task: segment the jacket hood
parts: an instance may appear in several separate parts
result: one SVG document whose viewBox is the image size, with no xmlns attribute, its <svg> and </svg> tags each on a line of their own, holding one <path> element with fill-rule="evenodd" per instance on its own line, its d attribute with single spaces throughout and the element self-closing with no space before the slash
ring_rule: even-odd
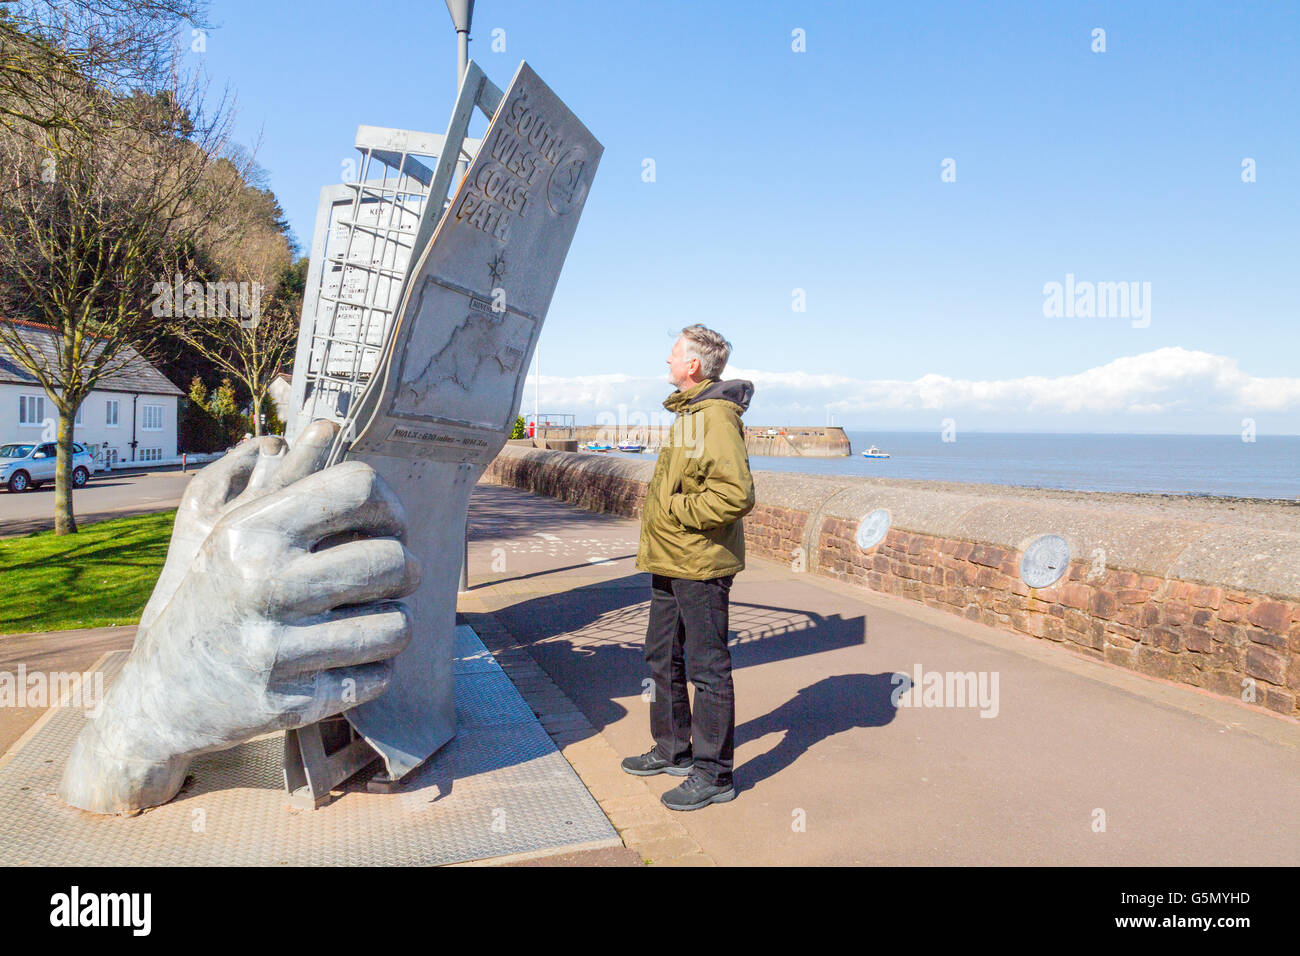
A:
<svg viewBox="0 0 1300 956">
<path fill-rule="evenodd" d="M 734 380 L 718 381 L 706 380 L 686 390 L 674 392 L 664 403 L 664 407 L 670 411 L 679 412 L 689 405 L 695 405 L 705 401 L 718 400 L 728 401 L 738 406 L 741 413 L 747 410 L 754 391 L 754 385 L 749 380 Z"/>
</svg>

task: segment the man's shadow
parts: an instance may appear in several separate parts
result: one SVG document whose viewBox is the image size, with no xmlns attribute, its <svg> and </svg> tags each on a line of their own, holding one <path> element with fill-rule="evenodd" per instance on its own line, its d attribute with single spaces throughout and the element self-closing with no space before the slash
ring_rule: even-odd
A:
<svg viewBox="0 0 1300 956">
<path fill-rule="evenodd" d="M 780 741 L 771 749 L 738 765 L 735 772 L 736 789 L 747 789 L 759 781 L 783 771 L 815 744 L 836 734 L 856 728 L 881 727 L 894 720 L 896 709 L 891 698 L 898 686 L 892 673 L 870 674 L 859 673 L 829 677 L 799 690 L 797 695 L 766 714 L 736 726 L 735 736 L 736 746 L 775 733 L 783 734 Z"/>
<path fill-rule="evenodd" d="M 643 649 L 651 576 L 635 575 L 534 597 L 495 612 L 519 643 L 530 646 L 539 663 L 554 676 L 598 731 L 624 718 L 629 710 L 618 701 L 643 693 L 648 674 Z M 896 689 L 892 673 L 832 676 L 802 689 L 766 715 L 736 727 L 737 745 L 773 733 L 783 733 L 782 741 L 766 753 L 738 767 L 737 783 L 744 788 L 784 769 L 818 741 L 852 728 L 884 726 L 896 713 L 890 697 Z M 732 599 L 729 641 L 734 671 L 866 644 L 869 633 L 866 616 L 825 615 L 795 606 L 783 606 Z"/>
</svg>

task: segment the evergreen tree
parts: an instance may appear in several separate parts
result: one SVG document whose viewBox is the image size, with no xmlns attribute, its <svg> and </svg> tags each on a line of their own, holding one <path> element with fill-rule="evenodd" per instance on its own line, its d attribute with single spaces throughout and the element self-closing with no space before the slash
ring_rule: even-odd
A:
<svg viewBox="0 0 1300 956">
<path fill-rule="evenodd" d="M 229 378 L 224 378 L 220 386 L 212 395 L 208 410 L 220 425 L 224 446 L 229 447 L 241 441 L 246 428 L 247 422 L 240 413 L 233 383 Z"/>
</svg>

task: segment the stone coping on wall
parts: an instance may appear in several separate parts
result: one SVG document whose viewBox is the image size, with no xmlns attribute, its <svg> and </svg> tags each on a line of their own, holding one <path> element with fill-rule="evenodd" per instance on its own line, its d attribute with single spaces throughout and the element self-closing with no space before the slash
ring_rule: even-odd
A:
<svg viewBox="0 0 1300 956">
<path fill-rule="evenodd" d="M 1071 645 L 1077 651 L 1152 675 L 1198 686 L 1295 717 L 1300 686 L 1300 501 L 1080 492 L 1002 486 L 755 471 L 756 508 L 746 519 L 746 542 L 752 553 L 800 565 L 800 569 L 923 602 L 972 619 Z M 486 480 L 528 489 L 594 510 L 635 516 L 655 461 L 507 447 L 488 469 Z M 1020 560 L 1030 543 L 1047 534 L 1062 536 L 1069 545 L 1070 563 L 1062 579 L 1048 588 L 1029 588 L 1019 576 Z M 880 544 L 864 551 L 855 542 L 859 520 L 880 508 L 890 513 L 890 532 Z"/>
<path fill-rule="evenodd" d="M 1289 600 L 1300 600 L 1300 501 L 1100 492 L 1074 492 L 1024 487 L 754 471 L 757 504 L 803 512 L 816 519 L 837 518 L 854 521 L 881 507 L 890 512 L 892 528 L 1020 550 L 1042 534 L 1059 534 L 1068 541 L 1071 557 L 1095 565 L 1100 551 L 1108 568 L 1257 592 Z M 555 475 L 604 476 L 648 483 L 655 461 L 614 458 L 592 453 L 566 453 L 508 447 L 501 455 L 542 464 Z M 809 550 L 815 529 L 809 527 Z"/>
</svg>

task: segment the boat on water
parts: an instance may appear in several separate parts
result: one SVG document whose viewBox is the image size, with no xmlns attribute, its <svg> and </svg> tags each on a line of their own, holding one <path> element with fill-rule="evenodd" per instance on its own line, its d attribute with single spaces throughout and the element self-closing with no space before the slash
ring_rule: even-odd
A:
<svg viewBox="0 0 1300 956">
<path fill-rule="evenodd" d="M 607 452 L 613 450 L 614 446 L 596 441 L 593 440 L 586 443 L 583 447 L 586 451 L 601 452 Z"/>
<path fill-rule="evenodd" d="M 863 452 L 861 457 L 873 459 L 889 459 L 891 456 L 877 448 L 877 447 L 873 445 L 867 450 Z"/>
<path fill-rule="evenodd" d="M 638 442 L 630 440 L 620 441 L 617 447 L 620 452 L 624 452 L 639 453 L 645 450 L 645 446 Z"/>
</svg>

